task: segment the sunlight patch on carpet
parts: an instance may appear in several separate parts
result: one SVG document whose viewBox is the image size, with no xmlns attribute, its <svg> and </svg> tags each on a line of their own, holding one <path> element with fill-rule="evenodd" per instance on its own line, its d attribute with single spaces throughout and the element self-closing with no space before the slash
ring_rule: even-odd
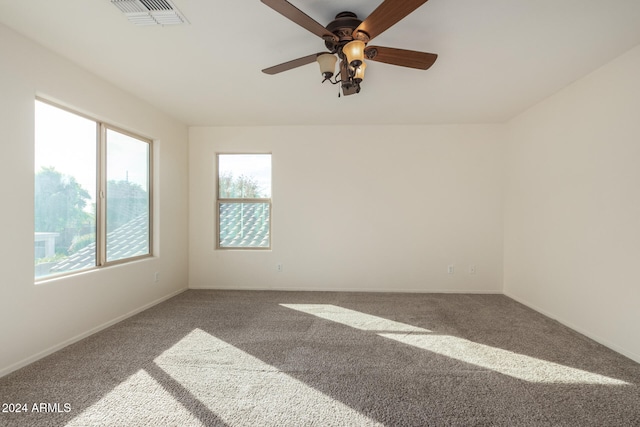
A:
<svg viewBox="0 0 640 427">
<path fill-rule="evenodd" d="M 358 329 L 369 331 L 394 332 L 432 332 L 426 329 L 368 314 L 352 310 L 329 304 L 279 304 L 281 306 L 317 316 L 318 317 Z"/>
<path fill-rule="evenodd" d="M 535 383 L 597 384 L 606 385 L 628 385 L 628 383 L 617 379 L 521 354 L 448 335 L 440 335 L 426 329 L 329 304 L 279 304 L 282 306 L 357 329 L 374 332 L 379 336 L 457 360 L 519 379 Z"/>
<path fill-rule="evenodd" d="M 195 329 L 155 359 L 155 365 L 167 374 L 194 398 L 198 400 L 227 425 L 246 425 L 249 419 L 253 425 L 268 426 L 297 425 L 328 425 L 334 423 L 336 419 L 350 420 L 354 425 L 381 425 L 374 420 L 255 357 L 200 329 Z"/>
<path fill-rule="evenodd" d="M 111 391 L 68 422 L 66 426 L 102 426 L 129 425 L 134 420 L 139 425 L 163 425 L 167 419 L 180 419 L 183 425 L 196 426 L 205 426 L 193 414 L 177 401 L 173 397 L 164 387 L 142 368 L 119 384 Z"/>
<path fill-rule="evenodd" d="M 628 385 L 624 381 L 528 356 L 474 342 L 458 337 L 443 335 L 400 335 L 388 333 L 381 333 L 380 336 L 433 352 L 448 357 L 507 375 L 512 377 L 530 382 L 539 383 L 592 384 L 613 385 Z"/>
</svg>

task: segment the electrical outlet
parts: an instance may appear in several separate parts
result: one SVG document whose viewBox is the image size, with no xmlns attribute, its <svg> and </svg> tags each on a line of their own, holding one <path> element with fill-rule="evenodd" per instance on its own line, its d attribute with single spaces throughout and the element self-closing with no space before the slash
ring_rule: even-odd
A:
<svg viewBox="0 0 640 427">
<path fill-rule="evenodd" d="M 154 282 L 159 282 L 159 272 L 155 272 L 154 275 Z"/>
<path fill-rule="evenodd" d="M 454 274 L 454 265 L 449 265 L 447 270 L 450 275 Z"/>
<path fill-rule="evenodd" d="M 469 266 L 469 274 L 472 275 L 476 274 L 476 265 L 473 264 Z"/>
<path fill-rule="evenodd" d="M 277 270 L 277 272 L 282 272 L 283 270 L 283 265 L 282 263 L 278 263 L 276 268 Z"/>
</svg>

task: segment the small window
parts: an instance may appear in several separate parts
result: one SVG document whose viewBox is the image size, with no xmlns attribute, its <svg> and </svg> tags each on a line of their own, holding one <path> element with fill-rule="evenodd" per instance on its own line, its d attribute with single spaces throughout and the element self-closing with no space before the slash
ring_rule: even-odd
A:
<svg viewBox="0 0 640 427">
<path fill-rule="evenodd" d="M 269 249 L 271 245 L 271 154 L 219 154 L 217 158 L 218 182 L 217 209 L 218 240 L 217 247 L 221 249 Z"/>
<path fill-rule="evenodd" d="M 151 141 L 124 133 L 94 120 L 36 99 L 35 106 L 35 186 L 34 203 L 35 225 L 34 250 L 36 279 L 102 266 L 151 254 L 151 187 Z"/>
</svg>

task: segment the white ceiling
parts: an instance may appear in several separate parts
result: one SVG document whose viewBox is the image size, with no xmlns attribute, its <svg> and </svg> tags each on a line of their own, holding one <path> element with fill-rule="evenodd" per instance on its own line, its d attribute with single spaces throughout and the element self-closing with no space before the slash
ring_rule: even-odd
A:
<svg viewBox="0 0 640 427">
<path fill-rule="evenodd" d="M 323 41 L 256 0 L 172 0 L 191 24 L 161 27 L 135 26 L 108 0 L 0 0 L 0 19 L 2 23 L 145 100 L 188 125 L 271 125 L 476 123 L 503 122 L 640 43 L 640 0 L 431 0 L 369 44 L 438 53 L 439 58 L 431 69 L 424 71 L 371 62 L 360 94 L 338 98 L 338 87 L 322 82 L 316 63 L 272 76 L 261 73 L 261 69 L 324 50 Z M 325 26 L 339 11 L 350 10 L 363 19 L 375 9 L 381 0 L 290 0 L 291 3 Z"/>
</svg>

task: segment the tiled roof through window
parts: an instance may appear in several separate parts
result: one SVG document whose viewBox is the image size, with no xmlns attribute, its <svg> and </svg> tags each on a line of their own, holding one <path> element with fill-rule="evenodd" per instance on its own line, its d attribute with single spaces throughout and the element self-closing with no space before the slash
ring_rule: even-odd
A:
<svg viewBox="0 0 640 427">
<path fill-rule="evenodd" d="M 149 250 L 148 245 L 148 218 L 145 213 L 130 221 L 113 231 L 107 234 L 107 252 L 109 260 L 114 260 L 132 257 L 147 254 Z M 51 267 L 50 273 L 58 273 L 83 269 L 95 266 L 96 260 L 95 261 L 96 246 L 94 242 Z"/>
<path fill-rule="evenodd" d="M 268 248 L 270 244 L 269 203 L 220 203 L 220 247 L 255 247 Z M 110 260 L 122 259 L 148 254 L 148 229 L 147 214 L 138 217 L 107 234 L 107 253 Z M 65 259 L 58 262 L 50 268 L 49 273 L 59 273 L 84 269 L 95 266 L 95 260 L 96 246 L 94 242 Z"/>
<path fill-rule="evenodd" d="M 259 247 L 266 248 L 270 246 L 270 226 L 269 203 L 220 203 L 220 247 Z"/>
</svg>

